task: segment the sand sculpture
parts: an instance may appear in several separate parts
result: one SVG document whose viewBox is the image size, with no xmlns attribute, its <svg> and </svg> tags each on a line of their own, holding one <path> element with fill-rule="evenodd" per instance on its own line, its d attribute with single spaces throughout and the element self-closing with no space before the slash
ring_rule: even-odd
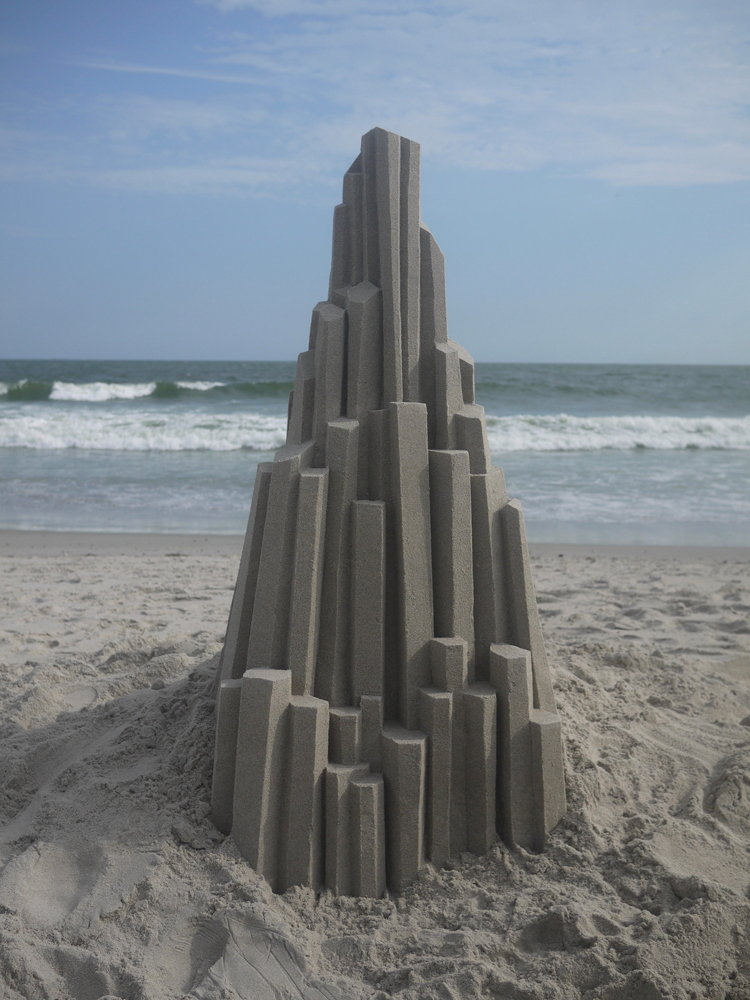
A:
<svg viewBox="0 0 750 1000">
<path fill-rule="evenodd" d="M 376 127 L 362 138 L 361 153 L 344 177 L 343 202 L 334 211 L 332 263 L 328 299 L 314 307 L 308 350 L 299 355 L 285 447 L 259 469 L 219 673 L 216 749 L 212 798 L 213 820 L 277 892 L 296 884 L 364 897 L 403 890 L 427 859 L 437 867 L 459 852 L 485 853 L 496 839 L 538 852 L 565 811 L 561 734 L 538 617 L 520 503 L 508 499 L 502 470 L 491 465 L 483 408 L 475 403 L 473 360 L 447 333 L 443 255 L 429 230 L 420 224 L 419 144 Z"/>
</svg>

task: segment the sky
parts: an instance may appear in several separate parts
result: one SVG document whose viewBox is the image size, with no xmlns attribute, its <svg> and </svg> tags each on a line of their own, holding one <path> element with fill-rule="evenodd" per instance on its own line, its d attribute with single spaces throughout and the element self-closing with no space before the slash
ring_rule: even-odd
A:
<svg viewBox="0 0 750 1000">
<path fill-rule="evenodd" d="M 10 358 L 292 359 L 306 348 L 311 309 L 327 293 L 333 207 L 341 198 L 341 177 L 358 153 L 361 134 L 378 124 L 422 143 L 422 216 L 445 253 L 449 333 L 480 361 L 521 362 L 750 364 L 750 6 L 743 0 L 104 0 L 0 0 L 0 355 Z"/>
</svg>

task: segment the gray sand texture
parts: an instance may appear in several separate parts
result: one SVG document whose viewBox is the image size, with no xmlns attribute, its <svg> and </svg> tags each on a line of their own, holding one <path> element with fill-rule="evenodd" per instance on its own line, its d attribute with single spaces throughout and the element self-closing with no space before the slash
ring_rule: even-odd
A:
<svg viewBox="0 0 750 1000">
<path fill-rule="evenodd" d="M 276 896 L 208 819 L 215 719 L 212 686 L 241 548 L 241 539 L 202 539 L 8 534 L 0 536 L 0 598 L 4 610 L 0 646 L 2 784 L 0 788 L 0 995 L 8 998 L 162 1000 L 183 996 L 200 998 L 333 997 L 415 1000 L 491 997 L 536 1000 L 746 999 L 750 993 L 749 888 L 750 826 L 750 554 L 744 551 L 531 548 L 531 561 L 565 740 L 568 813 L 541 856 L 497 844 L 487 856 L 458 855 L 442 871 L 428 864 L 399 899 L 351 899 L 297 888 Z"/>
<path fill-rule="evenodd" d="M 333 248 L 328 299 L 313 308 L 308 350 L 299 355 L 285 446 L 259 467 L 217 681 L 217 728 L 211 818 L 277 893 L 296 885 L 375 899 L 410 886 L 426 860 L 438 866 L 464 851 L 485 855 L 500 835 L 507 845 L 540 852 L 566 810 L 562 741 L 533 585 L 521 504 L 508 496 L 502 470 L 491 463 L 484 409 L 475 402 L 474 360 L 447 335 L 443 256 L 433 236 L 420 221 L 420 144 L 377 127 L 362 137 L 360 153 L 343 178 L 343 201 L 334 211 Z"/>
</svg>

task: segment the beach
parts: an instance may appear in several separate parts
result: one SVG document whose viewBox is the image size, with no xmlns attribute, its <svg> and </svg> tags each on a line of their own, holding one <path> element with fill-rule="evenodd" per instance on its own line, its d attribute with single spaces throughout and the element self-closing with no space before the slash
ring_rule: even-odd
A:
<svg viewBox="0 0 750 1000">
<path fill-rule="evenodd" d="M 276 897 L 209 821 L 214 727 L 213 684 L 241 549 L 241 535 L 130 534 L 0 531 L 0 650 L 2 787 L 0 793 L 0 996 L 11 998 L 161 1000 L 186 995 L 198 998 L 465 998 L 632 1000 L 706 998 L 747 1000 L 750 982 L 750 548 L 538 544 L 530 546 L 533 573 L 565 744 L 568 812 L 541 856 L 496 845 L 485 858 L 462 854 L 438 872 L 428 865 L 403 896 L 376 900 L 337 898 L 296 888 Z"/>
</svg>

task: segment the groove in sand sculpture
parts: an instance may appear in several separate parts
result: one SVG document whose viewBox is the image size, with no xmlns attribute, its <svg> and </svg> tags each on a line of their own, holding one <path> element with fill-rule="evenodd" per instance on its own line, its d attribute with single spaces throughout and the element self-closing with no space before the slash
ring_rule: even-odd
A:
<svg viewBox="0 0 750 1000">
<path fill-rule="evenodd" d="M 314 307 L 308 350 L 299 355 L 285 446 L 259 468 L 220 667 L 212 819 L 276 892 L 297 884 L 365 897 L 404 889 L 427 859 L 438 866 L 462 850 L 485 854 L 498 835 L 508 844 L 538 851 L 565 811 L 562 743 L 531 577 L 521 505 L 507 496 L 502 470 L 491 465 L 483 408 L 475 403 L 473 360 L 447 333 L 443 257 L 431 232 L 419 222 L 419 144 L 376 127 L 362 138 L 361 153 L 344 177 L 343 203 L 334 210 L 332 263 L 328 300 Z"/>
</svg>

